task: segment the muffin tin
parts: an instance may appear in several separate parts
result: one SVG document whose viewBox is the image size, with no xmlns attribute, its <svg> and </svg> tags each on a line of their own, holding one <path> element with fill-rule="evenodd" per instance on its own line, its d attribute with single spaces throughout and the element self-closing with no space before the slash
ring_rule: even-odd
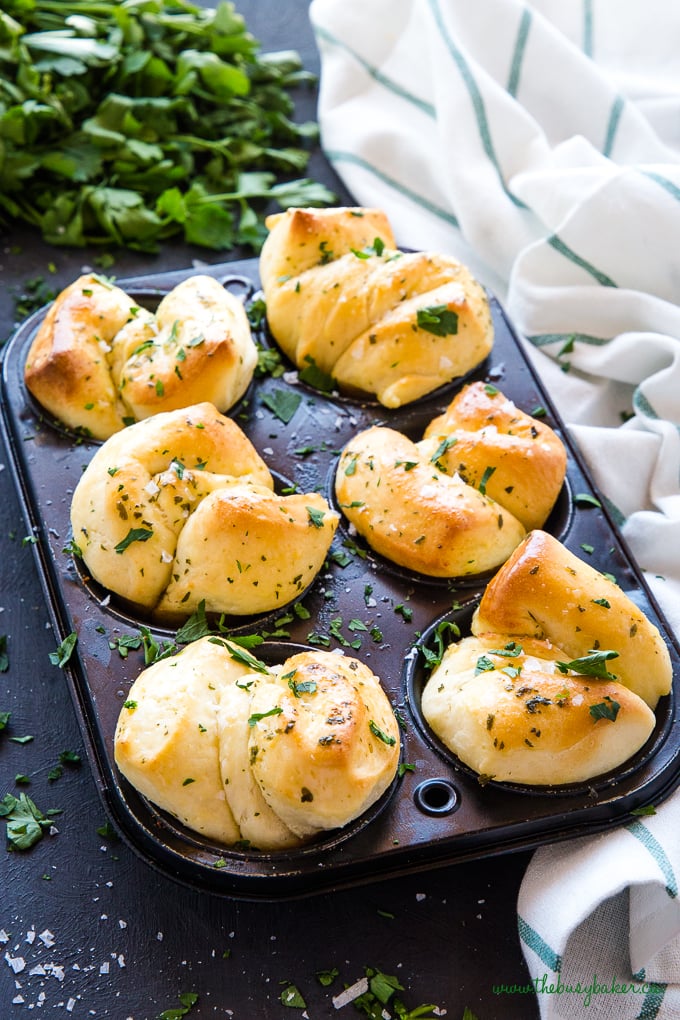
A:
<svg viewBox="0 0 680 1020">
<path fill-rule="evenodd" d="M 220 619 L 219 625 L 235 635 L 258 633 L 266 640 L 254 653 L 272 663 L 309 646 L 342 651 L 360 658 L 380 677 L 400 721 L 403 747 L 400 774 L 378 803 L 351 824 L 294 850 L 267 852 L 215 844 L 190 831 L 139 795 L 118 772 L 112 754 L 117 717 L 131 683 L 144 667 L 143 648 L 127 648 L 144 630 L 156 643 L 174 643 L 176 633 L 139 614 L 92 581 L 69 553 L 71 495 L 97 444 L 69 433 L 36 405 L 23 383 L 23 367 L 43 309 L 21 325 L 4 351 L 2 382 L 3 425 L 26 521 L 37 542 L 33 545 L 57 643 L 73 632 L 79 635 L 75 651 L 63 671 L 75 706 L 94 777 L 109 814 L 134 849 L 151 865 L 189 886 L 244 899 L 292 898 L 595 832 L 623 822 L 632 810 L 661 800 L 678 784 L 680 749 L 674 692 L 659 702 L 655 732 L 642 750 L 616 771 L 584 784 L 539 789 L 484 781 L 457 760 L 432 733 L 420 713 L 420 694 L 426 678 L 419 645 L 431 641 L 440 622 L 456 623 L 464 635 L 489 575 L 450 580 L 423 577 L 403 569 L 373 553 L 342 518 L 325 567 L 298 603 L 260 617 Z M 362 429 L 379 422 L 419 439 L 429 421 L 443 411 L 464 381 L 489 381 L 529 414 L 539 406 L 568 449 L 567 481 L 545 529 L 597 569 L 610 574 L 663 632 L 678 679 L 680 648 L 656 605 L 498 301 L 491 299 L 496 337 L 490 356 L 473 373 L 402 409 L 390 411 L 373 402 L 320 393 L 303 384 L 282 355 L 283 376 L 259 375 L 230 415 L 242 427 L 281 484 L 292 483 L 305 492 L 319 489 L 334 506 L 333 477 L 340 449 Z M 245 260 L 202 269 L 249 302 L 259 296 L 257 260 Z M 118 281 L 137 302 L 152 308 L 165 293 L 194 271 L 188 270 Z M 260 346 L 277 350 L 264 325 L 254 335 Z"/>
</svg>

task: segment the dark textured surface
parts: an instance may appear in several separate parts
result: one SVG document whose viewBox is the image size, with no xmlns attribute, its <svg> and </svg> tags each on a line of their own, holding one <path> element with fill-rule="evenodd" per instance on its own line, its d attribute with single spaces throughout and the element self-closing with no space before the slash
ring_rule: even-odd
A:
<svg viewBox="0 0 680 1020">
<path fill-rule="evenodd" d="M 516 931 L 515 902 L 529 855 L 517 854 L 463 864 L 290 903 L 240 903 L 185 888 L 148 867 L 122 842 L 97 834 L 107 817 L 85 757 L 83 740 L 63 674 L 48 659 L 55 646 L 47 611 L 7 457 L 2 450 L 0 478 L 0 634 L 8 635 L 9 671 L 0 675 L 0 712 L 11 712 L 10 726 L 0 737 L 1 794 L 25 790 L 42 810 L 61 808 L 54 831 L 27 854 L 0 852 L 0 1018 L 13 1017 L 42 1005 L 43 1015 L 151 1020 L 189 990 L 200 995 L 190 1017 L 279 1018 L 296 1015 L 279 1002 L 283 983 L 293 981 L 305 996 L 309 1018 L 356 1015 L 351 1005 L 336 1013 L 330 997 L 372 966 L 399 977 L 407 1004 L 437 1003 L 449 1018 L 461 1018 L 466 1005 L 482 1020 L 527 1020 L 538 1015 L 532 996 L 494 994 L 494 985 L 524 984 L 527 980 Z M 18 230 L 0 237 L 0 335 L 9 335 L 13 322 L 13 291 L 27 279 L 43 273 L 56 289 L 69 283 L 94 256 L 94 252 L 50 249 L 34 235 Z M 298 48 L 309 70 L 319 67 L 304 1 L 251 0 L 237 5 L 265 48 Z M 127 253 L 110 272 L 120 277 L 190 267 L 194 258 L 217 263 L 225 255 L 174 244 L 155 257 Z M 47 778 L 62 751 L 70 749 L 83 755 L 82 767 L 66 766 L 60 780 Z M 336 966 L 341 975 L 328 990 L 319 985 L 315 972 Z M 310 175 L 335 183 L 321 156 L 314 157 Z M 313 116 L 313 95 L 299 103 L 298 117 Z M 12 743 L 7 736 L 33 735 L 31 743 Z M 16 774 L 30 776 L 29 786 L 15 787 Z"/>
</svg>

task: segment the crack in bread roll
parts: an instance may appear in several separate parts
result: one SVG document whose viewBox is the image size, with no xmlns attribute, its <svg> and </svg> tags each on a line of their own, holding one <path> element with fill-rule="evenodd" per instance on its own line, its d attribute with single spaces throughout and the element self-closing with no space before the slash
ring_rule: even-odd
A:
<svg viewBox="0 0 680 1020">
<path fill-rule="evenodd" d="M 31 345 L 25 368 L 25 383 L 34 397 L 64 425 L 103 441 L 133 421 L 207 400 L 224 412 L 234 405 L 249 387 L 257 361 L 257 353 L 243 303 L 209 275 L 197 275 L 184 280 L 161 300 L 154 314 L 139 306 L 121 289 L 92 274 L 82 276 L 59 294 L 48 310 Z"/>
<path fill-rule="evenodd" d="M 321 832 L 346 826 L 380 798 L 396 776 L 400 747 L 398 724 L 379 679 L 358 659 L 316 650 L 295 654 L 277 667 L 267 667 L 229 639 L 204 637 L 145 669 L 134 682 L 119 716 L 114 743 L 115 760 L 121 772 L 144 796 L 195 830 L 226 844 L 247 843 L 259 851 L 290 848 Z"/>
<path fill-rule="evenodd" d="M 267 217 L 269 232 L 260 255 L 260 271 L 270 331 L 289 358 L 302 370 L 313 365 L 332 378 L 340 389 L 351 394 L 374 394 L 385 407 L 398 408 L 463 375 L 482 362 L 492 348 L 494 332 L 488 300 L 484 291 L 464 265 L 450 255 L 425 252 L 399 252 L 386 216 L 380 210 L 355 208 L 295 209 Z"/>
<path fill-rule="evenodd" d="M 268 468 L 242 430 L 210 404 L 202 403 L 190 408 L 158 414 L 113 435 L 98 449 L 75 488 L 71 508 L 73 538 L 92 577 L 106 588 L 161 618 L 188 616 L 204 601 L 205 610 L 240 615 L 263 612 L 286 605 L 306 589 L 323 565 L 339 519 L 319 493 L 278 495 Z"/>
<path fill-rule="evenodd" d="M 638 695 L 653 709 L 661 696 L 670 693 L 672 681 L 672 667 L 668 648 L 659 630 L 616 584 L 579 558 L 548 533 L 536 530 L 528 535 L 488 584 L 472 621 L 472 632 L 478 636 L 491 631 L 522 640 L 526 637 L 546 639 L 561 647 L 573 660 L 588 654 L 594 649 L 610 649 L 618 654 L 611 667 L 619 681 Z"/>
<path fill-rule="evenodd" d="M 347 518 L 375 551 L 401 566 L 430 576 L 451 577 L 481 573 L 496 567 L 506 559 L 526 534 L 523 526 L 511 513 L 478 490 L 439 469 L 427 450 L 397 431 L 383 426 L 374 426 L 360 433 L 342 450 L 335 477 L 335 490 L 340 507 Z"/>
<path fill-rule="evenodd" d="M 520 642 L 508 642 L 505 634 L 485 634 L 466 638 L 449 646 L 432 673 L 422 693 L 421 706 L 424 718 L 444 744 L 477 773 L 496 780 L 534 785 L 555 785 L 586 781 L 618 767 L 644 746 L 655 727 L 655 715 L 642 699 L 619 682 L 582 675 L 565 668 L 571 656 L 549 642 L 524 637 Z"/>
<path fill-rule="evenodd" d="M 486 494 L 508 510 L 530 531 L 543 525 L 552 511 L 565 479 L 567 463 L 566 450 L 561 440 L 549 426 L 521 410 L 498 390 L 479 381 L 464 387 L 444 411 L 427 426 L 419 449 L 431 456 L 437 453 L 436 463 L 449 474 L 457 474 L 476 489 L 484 482 Z"/>
</svg>

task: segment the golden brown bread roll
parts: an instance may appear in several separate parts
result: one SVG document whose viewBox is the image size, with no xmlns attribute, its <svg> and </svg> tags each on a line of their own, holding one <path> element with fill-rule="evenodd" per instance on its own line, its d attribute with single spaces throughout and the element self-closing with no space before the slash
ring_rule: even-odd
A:
<svg viewBox="0 0 680 1020">
<path fill-rule="evenodd" d="M 198 831 L 225 844 L 246 843 L 262 851 L 292 847 L 322 831 L 345 826 L 378 800 L 396 776 L 400 747 L 398 724 L 378 679 L 357 659 L 315 650 L 292 655 L 277 667 L 266 667 L 228 639 L 204 637 L 144 670 L 132 686 L 119 717 L 114 743 L 116 764 L 131 783 L 150 800 Z"/>
<path fill-rule="evenodd" d="M 469 637 L 449 646 L 424 688 L 421 704 L 424 717 L 445 745 L 474 770 L 487 778 L 533 785 L 555 785 L 589 780 L 621 765 L 645 744 L 655 725 L 654 713 L 639 696 L 617 682 L 577 674 L 572 670 L 562 671 L 556 664 L 570 662 L 570 656 L 549 642 L 529 638 L 508 642 L 507 635 L 485 634 Z"/>
<path fill-rule="evenodd" d="M 658 629 L 617 585 L 576 556 L 554 537 L 542 531 L 533 531 L 519 546 L 489 583 L 473 619 L 472 630 L 477 636 L 491 631 L 521 640 L 528 636 L 548 640 L 559 646 L 572 659 L 583 657 L 594 649 L 612 650 L 619 654 L 609 668 L 620 682 L 637 694 L 653 709 L 661 696 L 670 692 L 672 681 L 672 668 L 668 649 Z"/>
<path fill-rule="evenodd" d="M 358 659 L 316 650 L 297 654 L 288 659 L 280 671 L 255 687 L 250 710 L 257 719 L 249 738 L 251 769 L 269 805 L 292 831 L 303 837 L 342 826 L 361 814 L 382 795 L 396 775 L 400 748 L 399 728 L 388 700 L 377 677 Z"/>
<path fill-rule="evenodd" d="M 96 439 L 106 439 L 132 421 L 207 400 L 221 411 L 227 411 L 244 393 L 251 380 L 258 357 L 243 304 L 211 276 L 199 275 L 186 279 L 161 300 L 155 315 L 138 306 L 124 291 L 93 274 L 84 275 L 60 293 L 42 321 L 30 349 L 25 368 L 26 385 L 39 402 L 61 422 Z"/>
<path fill-rule="evenodd" d="M 390 428 L 375 426 L 361 433 L 342 450 L 335 478 L 335 490 L 340 507 L 349 520 L 375 551 L 402 566 L 431 576 L 450 577 L 480 573 L 495 568 L 506 559 L 524 536 L 524 527 L 508 511 L 457 477 L 445 474 L 406 436 Z"/>
<path fill-rule="evenodd" d="M 451 256 L 434 253 L 401 253 L 396 247 L 389 223 L 381 210 L 357 208 L 297 209 L 270 216 L 265 223 L 269 229 L 260 257 L 260 271 L 270 331 L 290 359 L 302 370 L 312 364 L 334 379 L 341 390 L 353 394 L 374 394 L 386 407 L 397 408 L 470 371 L 488 355 L 493 343 L 493 328 L 487 296 L 468 269 Z"/>
<path fill-rule="evenodd" d="M 71 519 L 74 540 L 91 575 L 106 588 L 161 617 L 188 616 L 203 602 L 207 611 L 244 615 L 282 607 L 303 592 L 323 565 L 339 519 L 319 493 L 278 496 L 270 472 L 244 433 L 232 420 L 218 413 L 213 405 L 204 403 L 182 410 L 158 414 L 114 435 L 98 450 L 79 481 L 72 498 Z"/>
<path fill-rule="evenodd" d="M 420 447 L 431 456 L 437 451 L 437 463 L 449 474 L 458 474 L 470 485 L 477 488 L 484 482 L 486 494 L 511 512 L 529 531 L 544 524 L 553 508 L 562 487 L 566 473 L 566 450 L 561 440 L 548 425 L 522 411 L 496 388 L 487 384 L 475 382 L 463 388 L 451 402 L 443 414 L 434 419 L 426 429 Z"/>
</svg>

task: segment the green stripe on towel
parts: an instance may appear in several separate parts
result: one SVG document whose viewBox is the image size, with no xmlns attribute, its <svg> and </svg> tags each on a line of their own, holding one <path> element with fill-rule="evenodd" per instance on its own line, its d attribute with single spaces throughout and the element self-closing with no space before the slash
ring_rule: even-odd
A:
<svg viewBox="0 0 680 1020">
<path fill-rule="evenodd" d="M 404 99 L 430 117 L 435 118 L 435 109 L 433 105 L 423 100 L 406 89 L 393 79 L 384 74 L 377 68 L 368 62 L 342 40 L 336 37 L 321 27 L 316 27 L 316 35 L 329 44 L 342 49 L 347 53 L 377 82 L 387 90 Z"/>
<path fill-rule="evenodd" d="M 583 19 L 583 51 L 588 57 L 592 58 L 593 54 L 593 9 L 592 0 L 584 0 Z"/>
<path fill-rule="evenodd" d="M 517 39 L 515 45 L 507 88 L 508 93 L 514 97 L 517 93 L 523 61 L 525 53 L 527 40 L 532 21 L 532 14 L 528 8 L 525 8 L 522 14 L 518 31 Z"/>
<path fill-rule="evenodd" d="M 613 104 L 607 128 L 603 152 L 606 157 L 610 157 L 614 144 L 616 134 L 624 108 L 625 104 L 624 98 L 618 95 Z"/>
<path fill-rule="evenodd" d="M 667 985 L 655 984 L 655 988 L 646 995 L 640 1011 L 635 1020 L 655 1020 L 659 1016 L 659 1012 L 662 1005 Z"/>
<path fill-rule="evenodd" d="M 331 163 L 344 163 L 357 165 L 391 187 L 402 195 L 440 219 L 459 229 L 459 223 L 455 215 L 429 201 L 402 183 L 391 177 L 363 158 L 353 153 L 338 150 L 324 149 L 325 154 Z"/>
<path fill-rule="evenodd" d="M 569 341 L 579 342 L 591 346 L 599 347 L 611 342 L 611 338 L 600 337 L 588 334 L 577 333 L 558 333 L 536 334 L 528 335 L 526 338 L 532 345 L 538 348 L 544 347 L 556 343 L 563 345 Z"/>
<path fill-rule="evenodd" d="M 661 845 L 642 822 L 635 820 L 626 826 L 627 831 L 642 843 L 656 862 L 666 881 L 666 891 L 671 898 L 676 898 L 678 894 L 677 882 L 671 865 Z"/>
<path fill-rule="evenodd" d="M 556 235 L 552 235 L 547 240 L 551 247 L 587 272 L 603 286 L 617 287 L 617 284 L 609 277 L 584 259 L 571 249 Z"/>
<path fill-rule="evenodd" d="M 680 201 L 680 188 L 668 179 L 657 173 L 650 171 L 642 171 L 643 175 L 656 183 L 666 190 L 674 199 Z"/>
<path fill-rule="evenodd" d="M 638 387 L 634 392 L 632 402 L 635 410 L 645 417 L 656 420 L 659 420 L 660 417 L 644 394 Z"/>
<path fill-rule="evenodd" d="M 517 916 L 519 937 L 534 954 L 548 967 L 555 973 L 559 974 L 562 964 L 561 958 L 529 924 L 518 914 Z"/>
<path fill-rule="evenodd" d="M 446 28 L 440 9 L 438 0 L 429 0 L 429 4 L 438 27 L 454 62 L 457 66 L 470 97 L 477 121 L 480 136 L 485 153 L 495 169 L 504 192 L 517 207 L 525 209 L 526 205 L 514 196 L 507 188 L 497 156 L 494 148 L 483 99 L 473 75 L 461 52 L 454 43 Z"/>
</svg>

